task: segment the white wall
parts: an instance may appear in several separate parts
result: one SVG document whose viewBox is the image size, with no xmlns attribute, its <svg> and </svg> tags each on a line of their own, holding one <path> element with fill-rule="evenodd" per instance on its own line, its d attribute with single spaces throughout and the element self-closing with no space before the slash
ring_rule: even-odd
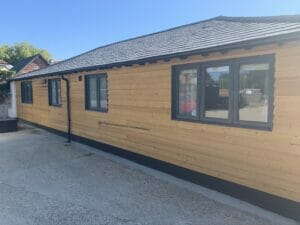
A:
<svg viewBox="0 0 300 225">
<path fill-rule="evenodd" d="M 17 112 L 16 95 L 16 86 L 15 81 L 11 81 L 10 84 L 11 101 L 10 108 L 9 106 L 8 112 L 8 116 L 11 118 L 16 118 L 17 116 Z"/>
</svg>

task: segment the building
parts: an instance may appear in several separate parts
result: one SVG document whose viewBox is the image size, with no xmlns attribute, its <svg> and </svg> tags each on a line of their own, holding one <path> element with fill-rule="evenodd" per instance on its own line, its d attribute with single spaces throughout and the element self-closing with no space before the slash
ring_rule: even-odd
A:
<svg viewBox="0 0 300 225">
<path fill-rule="evenodd" d="M 0 71 L 8 71 L 13 67 L 5 61 L 4 60 L 0 60 Z"/>
<path fill-rule="evenodd" d="M 282 214 L 299 220 L 300 202 L 300 69 L 300 15 L 292 16 L 262 17 L 219 17 L 107 45 L 39 70 L 21 75 L 12 83 L 16 88 L 17 110 L 18 118 L 64 135 L 69 134 L 73 140 L 82 142 L 122 156 L 216 190 L 223 192 Z"/>
<path fill-rule="evenodd" d="M 16 76 L 40 69 L 47 67 L 49 64 L 47 60 L 41 55 L 39 54 L 35 54 L 37 55 L 34 55 L 19 61 L 15 64 L 14 63 L 13 67 L 14 72 L 15 70 Z"/>
</svg>

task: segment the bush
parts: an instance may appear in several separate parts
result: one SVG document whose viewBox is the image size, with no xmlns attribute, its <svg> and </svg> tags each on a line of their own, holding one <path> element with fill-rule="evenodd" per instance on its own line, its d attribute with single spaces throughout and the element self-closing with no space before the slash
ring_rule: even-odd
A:
<svg viewBox="0 0 300 225">
<path fill-rule="evenodd" d="M 7 97 L 8 97 L 10 89 L 9 86 L 9 81 L 13 74 L 13 72 L 11 71 L 0 71 L 0 104 L 4 102 Z"/>
</svg>

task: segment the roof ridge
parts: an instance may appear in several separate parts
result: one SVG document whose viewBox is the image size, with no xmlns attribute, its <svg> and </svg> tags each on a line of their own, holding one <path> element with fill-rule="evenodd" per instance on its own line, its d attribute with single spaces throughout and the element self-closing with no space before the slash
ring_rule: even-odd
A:
<svg viewBox="0 0 300 225">
<path fill-rule="evenodd" d="M 22 59 L 16 62 L 15 65 L 20 64 L 18 63 L 22 62 L 26 61 L 30 59 L 30 60 L 36 57 L 38 54 L 34 54 L 36 55 L 32 55 Z"/>
<path fill-rule="evenodd" d="M 21 68 L 17 68 L 18 71 L 15 72 L 18 72 L 20 71 L 24 68 L 29 64 L 39 57 L 41 57 L 48 65 L 47 67 L 51 66 L 49 64 L 49 63 L 44 57 L 41 53 L 37 53 L 37 54 L 30 56 L 19 61 L 14 64 L 12 69 L 14 70 L 16 66 L 20 66 L 20 65 L 24 66 L 20 69 Z M 28 74 L 26 73 L 34 72 L 32 71 L 22 74 L 23 75 Z M 35 70 L 36 71 L 44 69 L 45 68 L 43 68 Z M 25 64 L 24 63 L 25 61 L 27 63 Z M 25 65 L 21 65 L 23 64 Z"/>
<path fill-rule="evenodd" d="M 38 74 L 50 74 L 54 73 L 59 74 L 60 72 L 77 70 L 81 68 L 89 68 L 106 65 L 113 65 L 117 63 L 134 62 L 141 60 L 154 58 L 165 55 L 172 55 L 181 53 L 214 48 L 222 46 L 237 44 L 240 41 L 248 41 L 249 43 L 257 39 L 268 38 L 272 41 L 277 36 L 288 38 L 286 33 L 300 32 L 300 15 L 294 15 L 290 16 L 276 16 L 254 17 L 232 17 L 220 16 L 171 28 L 111 43 L 95 48 L 59 62 L 42 69 L 24 74 L 23 77 L 29 77 Z M 245 26 L 243 23 L 244 22 L 250 26 Z M 225 31 L 229 35 L 223 35 Z"/>
<path fill-rule="evenodd" d="M 14 63 L 13 66 L 12 70 L 13 70 L 17 73 L 27 66 L 30 63 L 36 59 L 39 55 L 40 54 L 34 54 L 36 55 L 29 56 L 23 59 L 18 61 L 19 62 Z"/>
<path fill-rule="evenodd" d="M 214 19 L 225 21 L 238 22 L 245 22 L 245 23 L 249 22 L 266 23 L 278 22 L 282 22 L 295 23 L 293 22 L 299 23 L 300 21 L 300 14 L 295 14 L 291 15 L 285 15 L 267 16 L 263 16 L 249 17 L 239 16 L 241 17 L 236 17 L 220 16 Z"/>
<path fill-rule="evenodd" d="M 166 29 L 159 31 L 138 36 L 114 42 L 100 46 L 84 52 L 82 53 L 56 63 L 48 66 L 49 67 L 61 64 L 73 59 L 81 56 L 98 50 L 102 48 L 103 48 L 117 44 L 138 39 L 166 32 L 197 24 L 198 24 L 214 20 L 219 20 L 237 22 L 249 22 L 248 20 L 267 18 L 281 17 L 283 16 L 271 16 L 251 17 L 232 17 L 224 16 L 220 15 L 212 18 L 186 24 Z M 37 72 L 46 68 L 40 68 L 42 69 L 36 70 Z M 300 21 L 300 15 L 296 15 L 299 16 L 299 23 Z M 295 15 L 291 15 L 289 16 L 293 16 Z"/>
</svg>

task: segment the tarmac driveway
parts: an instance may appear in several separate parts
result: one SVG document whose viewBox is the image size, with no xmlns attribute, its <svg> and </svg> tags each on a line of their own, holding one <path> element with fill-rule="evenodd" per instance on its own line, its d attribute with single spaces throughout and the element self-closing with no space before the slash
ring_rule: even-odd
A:
<svg viewBox="0 0 300 225">
<path fill-rule="evenodd" d="M 36 128 L 28 128 L 15 133 L 0 134 L 0 224 L 7 225 L 60 225 L 70 225 L 129 224 L 169 225 L 184 224 L 209 225 L 280 224 L 298 224 L 294 221 L 290 220 L 227 196 L 181 180 L 165 174 L 136 164 L 120 158 L 77 143 L 69 145 L 64 144 L 65 139 Z"/>
</svg>

